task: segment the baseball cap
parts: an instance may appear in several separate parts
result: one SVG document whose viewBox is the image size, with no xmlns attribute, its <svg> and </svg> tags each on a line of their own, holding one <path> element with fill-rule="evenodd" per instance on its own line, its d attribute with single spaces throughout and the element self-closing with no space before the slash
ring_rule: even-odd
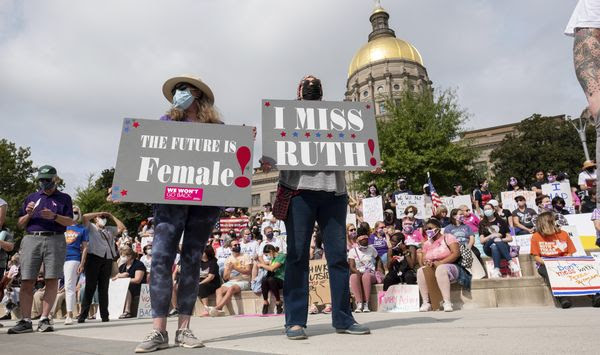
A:
<svg viewBox="0 0 600 355">
<path fill-rule="evenodd" d="M 499 202 L 497 200 L 493 199 L 491 201 L 490 199 L 488 203 L 493 206 L 496 207 L 500 206 L 499 205 Z"/>
<path fill-rule="evenodd" d="M 50 179 L 54 178 L 57 174 L 57 172 L 55 168 L 49 165 L 44 165 L 38 169 L 38 174 L 36 178 L 37 179 Z"/>
</svg>

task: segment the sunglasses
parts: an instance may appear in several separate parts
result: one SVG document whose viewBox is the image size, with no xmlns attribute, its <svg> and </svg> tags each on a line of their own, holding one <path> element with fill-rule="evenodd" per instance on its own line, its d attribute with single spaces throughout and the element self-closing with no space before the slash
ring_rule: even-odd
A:
<svg viewBox="0 0 600 355">
<path fill-rule="evenodd" d="M 41 182 L 48 182 L 52 181 L 52 179 L 44 178 L 40 178 L 42 179 L 37 179 Z"/>
<path fill-rule="evenodd" d="M 350 232 L 356 231 L 356 229 L 349 229 Z"/>
</svg>

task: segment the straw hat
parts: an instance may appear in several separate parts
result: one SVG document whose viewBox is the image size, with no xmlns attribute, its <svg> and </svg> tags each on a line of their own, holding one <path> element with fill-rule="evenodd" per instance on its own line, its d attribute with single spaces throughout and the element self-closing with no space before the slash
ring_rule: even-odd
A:
<svg viewBox="0 0 600 355">
<path fill-rule="evenodd" d="M 211 104 L 214 104 L 214 95 L 211 89 L 199 78 L 195 76 L 188 74 L 185 74 L 168 79 L 163 85 L 162 90 L 165 97 L 171 103 L 173 99 L 173 92 L 176 85 L 180 83 L 187 83 L 194 86 L 200 90 L 208 99 Z"/>
<path fill-rule="evenodd" d="M 586 160 L 583 164 L 582 170 L 584 170 L 591 167 L 596 167 L 596 165 L 594 161 L 590 160 Z"/>
</svg>

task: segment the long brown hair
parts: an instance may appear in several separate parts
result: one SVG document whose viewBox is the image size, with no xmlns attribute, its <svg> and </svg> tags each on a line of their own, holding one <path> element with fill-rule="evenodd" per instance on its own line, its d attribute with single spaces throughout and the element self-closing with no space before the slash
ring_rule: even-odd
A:
<svg viewBox="0 0 600 355">
<path fill-rule="evenodd" d="M 536 223 L 536 228 L 539 233 L 543 236 L 550 236 L 556 234 L 561 230 L 556 226 L 554 214 L 551 212 L 542 212 L 538 217 Z"/>
<path fill-rule="evenodd" d="M 216 123 L 220 124 L 223 123 L 220 118 L 220 115 L 214 106 L 213 106 L 205 95 L 202 95 L 202 97 L 195 100 L 193 104 L 197 105 L 198 110 L 196 116 L 199 122 L 204 123 Z M 172 107 L 167 111 L 167 115 L 174 121 L 181 121 L 185 119 L 186 115 L 185 110 L 178 108 Z"/>
</svg>

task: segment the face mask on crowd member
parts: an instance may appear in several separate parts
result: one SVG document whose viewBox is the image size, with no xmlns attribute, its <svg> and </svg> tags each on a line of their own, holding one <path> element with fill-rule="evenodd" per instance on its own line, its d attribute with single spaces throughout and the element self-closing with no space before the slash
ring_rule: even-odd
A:
<svg viewBox="0 0 600 355">
<path fill-rule="evenodd" d="M 273 233 L 273 237 L 275 237 L 275 238 L 280 236 L 280 231 L 274 230 Z"/>
<path fill-rule="evenodd" d="M 399 179 L 397 182 L 398 187 L 402 190 L 405 190 L 407 185 L 407 184 L 406 180 L 402 179 Z"/>
<path fill-rule="evenodd" d="M 358 237 L 357 242 L 361 250 L 366 250 L 368 247 L 368 237 L 365 235 L 361 235 L 363 236 Z"/>
<path fill-rule="evenodd" d="M 265 235 L 268 240 L 269 240 L 273 239 L 274 235 L 274 234 L 272 230 L 269 230 L 265 232 Z"/>
<path fill-rule="evenodd" d="M 519 183 L 518 182 L 516 178 L 512 177 L 511 177 L 509 181 L 509 184 L 514 187 L 515 186 Z"/>
<path fill-rule="evenodd" d="M 411 221 L 403 221 L 402 225 L 403 231 L 404 233 L 408 234 L 412 234 L 414 231 L 414 223 Z"/>
<path fill-rule="evenodd" d="M 182 88 L 176 90 L 173 99 L 173 107 L 178 108 L 184 110 L 188 109 L 192 104 L 196 98 L 192 94 L 190 89 L 184 86 L 180 87 Z"/>
<path fill-rule="evenodd" d="M 231 244 L 231 251 L 235 253 L 240 253 L 241 249 L 241 247 L 239 243 L 238 242 L 234 242 L 232 243 Z"/>
<path fill-rule="evenodd" d="M 106 218 L 102 217 L 97 217 L 96 222 L 97 226 L 100 228 L 104 228 L 106 226 L 107 220 Z"/>
<path fill-rule="evenodd" d="M 484 214 L 486 217 L 490 217 L 494 216 L 495 210 L 494 212 L 494 207 L 490 205 L 486 205 L 484 208 Z"/>
<path fill-rule="evenodd" d="M 77 223 L 79 223 L 81 218 L 81 214 L 79 209 L 78 208 L 74 208 L 76 209 L 73 209 L 73 220 Z"/>
<path fill-rule="evenodd" d="M 428 227 L 425 232 L 426 232 L 426 234 L 427 238 L 431 240 L 432 239 L 438 234 L 439 230 L 437 227 L 433 226 L 428 226 Z"/>
<path fill-rule="evenodd" d="M 48 191 L 52 190 L 56 185 L 54 179 L 39 179 L 38 182 L 39 187 L 41 190 Z"/>
<path fill-rule="evenodd" d="M 354 226 L 350 226 L 352 227 L 348 228 L 348 236 L 353 239 L 357 237 L 357 231 L 355 227 Z"/>
<path fill-rule="evenodd" d="M 548 174 L 547 179 L 549 183 L 552 183 L 556 181 L 556 175 L 555 175 Z"/>
<path fill-rule="evenodd" d="M 321 100 L 323 94 L 321 82 L 320 80 L 312 76 L 306 76 L 301 83 L 301 98 L 304 100 Z"/>
</svg>

